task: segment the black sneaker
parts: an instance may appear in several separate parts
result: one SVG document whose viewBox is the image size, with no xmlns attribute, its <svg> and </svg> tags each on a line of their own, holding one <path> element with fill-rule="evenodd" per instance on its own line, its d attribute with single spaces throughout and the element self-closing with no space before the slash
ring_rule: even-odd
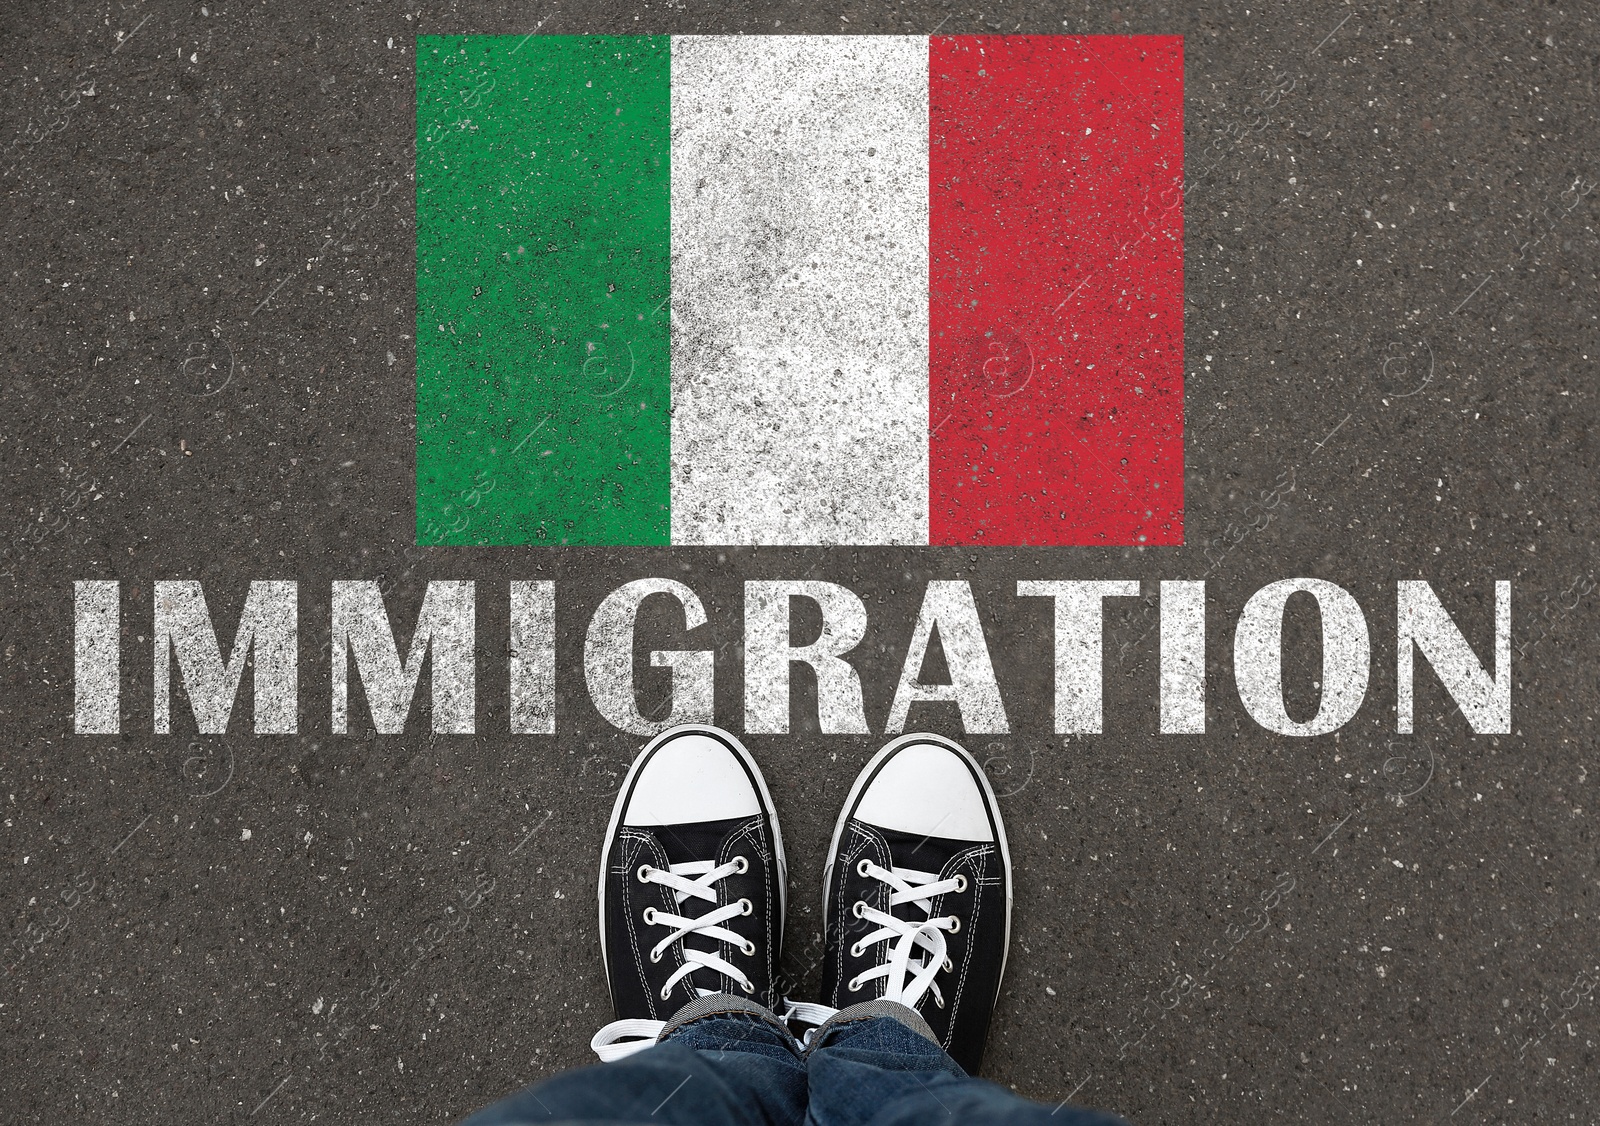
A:
<svg viewBox="0 0 1600 1126">
<path fill-rule="evenodd" d="M 770 794 L 750 753 L 731 734 L 711 726 L 685 725 L 661 733 L 643 749 L 624 780 L 616 800 L 602 855 L 599 885 L 599 921 L 602 950 L 616 1021 L 600 1031 L 590 1044 L 603 1060 L 616 1059 L 653 1044 L 670 1016 L 699 997 L 727 993 L 767 1005 L 774 1003 L 784 919 L 786 866 L 779 828 Z"/>
<path fill-rule="evenodd" d="M 894 1002 L 915 1009 L 937 1041 L 969 1075 L 977 1073 L 1006 960 L 1010 929 L 1011 873 L 1005 833 L 995 797 L 979 765 L 961 746 L 935 735 L 915 734 L 900 737 L 880 751 L 859 775 L 835 828 L 824 884 L 825 963 L 823 976 L 824 1004 L 838 1010 L 871 999 Z"/>
</svg>

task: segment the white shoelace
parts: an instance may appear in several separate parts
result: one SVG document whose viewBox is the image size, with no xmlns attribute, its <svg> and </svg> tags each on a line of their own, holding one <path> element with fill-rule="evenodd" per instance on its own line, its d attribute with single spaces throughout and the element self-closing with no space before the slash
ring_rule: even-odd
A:
<svg viewBox="0 0 1600 1126">
<path fill-rule="evenodd" d="M 720 924 L 754 910 L 748 898 L 720 906 L 698 917 L 690 918 L 647 907 L 642 916 L 645 925 L 672 927 L 672 931 L 650 950 L 649 961 L 657 963 L 669 948 L 694 934 L 736 945 L 746 957 L 756 954 L 755 945 Z M 748 860 L 741 856 L 719 866 L 710 861 L 696 861 L 670 865 L 669 870 L 642 865 L 634 875 L 640 882 L 659 884 L 672 888 L 677 906 L 694 897 L 716 904 L 719 897 L 714 885 L 727 876 L 748 871 Z M 653 1045 L 665 1027 L 666 1021 L 633 1018 L 615 1021 L 601 1028 L 591 1040 L 591 1047 L 602 1061 L 618 1060 Z M 684 978 L 701 967 L 730 977 L 748 994 L 755 988 L 745 973 L 715 952 L 683 947 L 684 962 L 666 981 L 659 995 L 663 1001 L 669 999 L 672 989 Z M 695 986 L 698 995 L 705 996 L 716 991 Z"/>
<path fill-rule="evenodd" d="M 871 946 L 894 938 L 896 943 L 883 963 L 854 977 L 845 987 L 854 993 L 868 981 L 887 977 L 882 998 L 915 1008 L 925 993 L 931 992 L 936 1004 L 942 1008 L 945 1002 L 934 979 L 941 971 L 953 968 L 947 955 L 946 933 L 958 933 L 961 924 L 958 915 L 932 917 L 932 899 L 945 893 L 965 891 L 969 881 L 961 874 L 941 881 L 936 874 L 898 867 L 887 870 L 864 858 L 858 866 L 858 874 L 879 880 L 891 887 L 890 908 L 912 903 L 925 914 L 924 920 L 904 920 L 858 901 L 853 908 L 856 917 L 879 924 L 878 928 L 851 946 L 851 957 L 859 957 Z M 912 955 L 920 948 L 927 956 L 918 962 Z"/>
<path fill-rule="evenodd" d="M 942 994 L 934 979 L 941 971 L 954 968 L 947 954 L 946 933 L 957 934 L 961 925 L 959 916 L 932 916 L 932 899 L 950 892 L 964 892 L 969 884 L 966 876 L 960 874 L 942 881 L 933 873 L 898 867 L 885 869 L 864 858 L 856 868 L 859 875 L 880 880 L 891 888 L 890 908 L 910 903 L 921 909 L 926 917 L 921 920 L 905 920 L 857 901 L 852 909 L 854 915 L 880 927 L 857 941 L 848 951 L 852 957 L 861 957 L 870 946 L 893 939 L 895 944 L 881 964 L 854 977 L 845 986 L 849 992 L 857 992 L 869 980 L 887 978 L 881 998 L 915 1008 L 926 993 L 931 993 L 937 1006 L 944 1007 Z M 819 1026 L 839 1010 L 819 1004 L 790 1002 L 785 1018 Z M 807 1031 L 802 1043 L 809 1043 L 817 1028 Z M 912 956 L 919 950 L 926 955 L 920 961 Z"/>
</svg>

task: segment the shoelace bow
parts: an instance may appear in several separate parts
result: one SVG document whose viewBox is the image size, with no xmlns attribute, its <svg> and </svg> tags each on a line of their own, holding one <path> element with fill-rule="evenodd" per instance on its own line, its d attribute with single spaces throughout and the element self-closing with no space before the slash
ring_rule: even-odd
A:
<svg viewBox="0 0 1600 1126">
<path fill-rule="evenodd" d="M 719 924 L 749 913 L 754 909 L 748 898 L 720 906 L 696 918 L 690 918 L 651 907 L 645 909 L 641 917 L 646 925 L 673 928 L 648 953 L 651 963 L 658 962 L 669 948 L 695 934 L 735 946 L 747 957 L 756 954 L 755 944 Z M 719 866 L 708 860 L 673 864 L 666 870 L 642 864 L 634 874 L 642 883 L 663 885 L 673 890 L 676 906 L 693 897 L 716 904 L 719 897 L 714 885 L 728 876 L 748 871 L 748 860 L 740 855 Z M 622 1058 L 655 1044 L 667 1022 L 631 1017 L 606 1024 L 591 1040 L 591 1047 L 603 1062 Z M 740 968 L 721 957 L 719 951 L 705 951 L 683 946 L 683 964 L 666 980 L 658 996 L 665 1002 L 678 982 L 702 967 L 729 977 L 747 993 L 754 993 L 754 985 Z M 704 996 L 716 991 L 696 986 L 697 995 Z"/>
<path fill-rule="evenodd" d="M 895 944 L 881 963 L 846 982 L 848 992 L 857 992 L 869 980 L 887 978 L 881 998 L 915 1009 L 926 993 L 931 993 L 937 1006 L 944 1007 L 944 1000 L 935 979 L 942 970 L 954 969 L 947 953 L 946 933 L 953 934 L 961 930 L 959 916 L 932 916 L 933 898 L 951 892 L 964 892 L 969 884 L 965 874 L 941 880 L 935 873 L 900 867 L 886 869 L 864 858 L 856 867 L 859 875 L 881 881 L 891 889 L 889 908 L 912 903 L 925 914 L 922 920 L 901 919 L 858 900 L 852 909 L 854 916 L 880 926 L 853 944 L 848 953 L 858 958 L 875 944 L 893 939 Z M 819 1026 L 839 1010 L 823 1005 L 790 1001 L 783 1017 Z M 802 1043 L 809 1043 L 817 1028 L 808 1029 Z M 926 955 L 919 961 L 912 956 L 919 951 Z"/>
</svg>

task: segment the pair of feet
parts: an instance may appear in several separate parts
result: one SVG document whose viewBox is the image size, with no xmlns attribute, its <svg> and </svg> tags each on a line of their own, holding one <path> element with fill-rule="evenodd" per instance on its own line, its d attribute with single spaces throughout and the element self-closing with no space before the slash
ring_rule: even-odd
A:
<svg viewBox="0 0 1600 1126">
<path fill-rule="evenodd" d="M 825 954 L 821 1005 L 796 1003 L 781 996 L 779 965 L 786 904 L 786 864 L 776 811 L 758 766 L 734 735 L 710 726 L 683 726 L 664 732 L 643 748 L 620 788 L 604 847 L 599 887 L 602 951 L 616 1017 L 591 1043 L 602 1059 L 614 1059 L 653 1044 L 670 1017 L 697 998 L 731 993 L 808 1023 L 821 1023 L 831 1012 L 867 1001 L 890 1002 L 916 1012 L 923 1027 L 969 1073 L 977 1073 L 1006 958 L 1010 927 L 1011 877 L 1006 838 L 997 803 L 980 767 L 965 750 L 948 740 L 928 734 L 904 735 L 883 748 L 860 773 L 837 821 L 827 859 L 823 890 Z"/>
</svg>

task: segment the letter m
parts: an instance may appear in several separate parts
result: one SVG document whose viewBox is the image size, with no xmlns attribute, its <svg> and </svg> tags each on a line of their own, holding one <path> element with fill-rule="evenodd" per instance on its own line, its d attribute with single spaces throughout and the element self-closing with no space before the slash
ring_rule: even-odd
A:
<svg viewBox="0 0 1600 1126">
<path fill-rule="evenodd" d="M 431 651 L 432 730 L 438 733 L 473 734 L 475 717 L 475 652 L 474 585 L 472 581 L 429 581 L 403 665 L 377 581 L 334 581 L 331 606 L 332 731 L 341 735 L 347 731 L 349 657 L 352 652 L 377 733 L 401 734 L 421 674 L 424 657 Z"/>
<path fill-rule="evenodd" d="M 154 583 L 153 643 L 154 732 L 165 735 L 171 731 L 171 663 L 174 652 L 200 734 L 225 734 L 249 655 L 253 655 L 253 691 L 256 734 L 293 734 L 297 724 L 297 584 L 292 581 L 252 581 L 225 665 L 200 582 L 191 580 L 165 580 Z"/>
</svg>

